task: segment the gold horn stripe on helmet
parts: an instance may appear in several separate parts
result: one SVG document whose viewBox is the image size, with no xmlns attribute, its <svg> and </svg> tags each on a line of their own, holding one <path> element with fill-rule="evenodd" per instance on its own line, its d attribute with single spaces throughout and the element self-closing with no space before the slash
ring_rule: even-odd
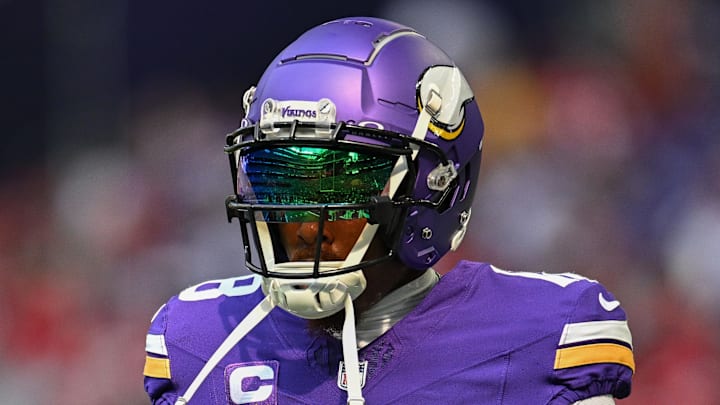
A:
<svg viewBox="0 0 720 405">
<path fill-rule="evenodd" d="M 434 133 L 441 138 L 447 140 L 453 140 L 459 136 L 463 129 L 465 124 L 465 119 L 463 119 L 460 124 L 455 130 L 449 131 L 440 127 L 439 127 L 431 122 L 428 127 Z"/>
<path fill-rule="evenodd" d="M 598 343 L 557 349 L 554 366 L 556 370 L 592 364 L 605 363 L 615 363 L 627 366 L 634 372 L 635 368 L 635 364 L 632 350 L 623 345 L 612 343 Z"/>
</svg>

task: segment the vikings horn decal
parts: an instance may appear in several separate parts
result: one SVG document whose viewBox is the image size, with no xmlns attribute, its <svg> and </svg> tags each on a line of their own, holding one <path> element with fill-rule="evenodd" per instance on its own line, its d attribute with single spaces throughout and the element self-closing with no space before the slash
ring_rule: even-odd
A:
<svg viewBox="0 0 720 405">
<path fill-rule="evenodd" d="M 473 93 L 468 83 L 458 68 L 453 66 L 432 66 L 425 70 L 421 76 L 416 86 L 418 107 L 421 111 L 425 106 L 427 96 L 433 91 L 437 92 L 442 100 L 442 106 L 438 112 L 433 115 L 429 128 L 434 134 L 445 140 L 453 140 L 462 132 L 465 122 L 465 105 L 473 99 Z"/>
</svg>

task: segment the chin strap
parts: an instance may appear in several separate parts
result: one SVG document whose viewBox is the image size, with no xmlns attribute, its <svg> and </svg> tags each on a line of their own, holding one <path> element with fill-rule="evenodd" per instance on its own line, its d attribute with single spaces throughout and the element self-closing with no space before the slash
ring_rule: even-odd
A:
<svg viewBox="0 0 720 405">
<path fill-rule="evenodd" d="M 266 296 L 235 328 L 227 337 L 209 359 L 194 379 L 184 394 L 176 400 L 175 405 L 180 405 L 187 404 L 191 399 L 199 387 L 204 381 L 210 373 L 231 349 L 261 321 L 270 313 L 275 306 L 269 296 Z"/>
<path fill-rule="evenodd" d="M 344 362 L 347 379 L 347 392 L 348 394 L 347 405 L 364 405 L 365 401 L 362 395 L 361 382 L 361 377 L 359 368 L 358 351 L 356 336 L 354 309 L 351 296 L 347 295 L 345 302 L 345 319 L 343 327 L 342 340 Z"/>
<path fill-rule="evenodd" d="M 345 309 L 346 313 L 342 336 L 343 354 L 347 379 L 348 405 L 364 405 L 365 401 L 362 395 L 361 376 L 359 368 L 358 351 L 355 321 L 352 299 L 348 294 L 345 301 Z M 442 105 L 442 98 L 436 88 L 431 88 L 426 105 L 421 111 L 411 137 L 421 140 L 425 138 L 432 116 L 438 113 Z M 407 161 L 399 159 L 392 171 L 389 181 L 389 196 L 392 198 L 407 172 Z M 412 160 L 416 158 L 420 148 L 413 147 Z"/>
</svg>

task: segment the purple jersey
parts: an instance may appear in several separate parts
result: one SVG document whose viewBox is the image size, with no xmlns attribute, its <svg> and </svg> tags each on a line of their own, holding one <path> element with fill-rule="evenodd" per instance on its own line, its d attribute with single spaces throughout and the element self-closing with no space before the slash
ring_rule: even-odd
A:
<svg viewBox="0 0 720 405">
<path fill-rule="evenodd" d="M 438 283 L 417 307 L 391 329 L 359 352 L 364 383 L 363 394 L 367 404 L 568 404 L 590 397 L 610 394 L 621 399 L 629 394 L 634 365 L 631 338 L 625 315 L 617 300 L 597 282 L 571 274 L 505 272 L 487 264 L 461 262 Z M 340 366 L 342 358 L 341 342 L 329 336 L 319 336 L 308 332 L 305 321 L 276 308 L 228 353 L 199 388 L 191 403 L 206 404 L 345 404 L 344 375 Z M 203 365 L 233 329 L 263 298 L 259 276 L 254 275 L 202 283 L 184 291 L 172 299 L 157 312 L 150 327 L 146 346 L 145 387 L 154 404 L 173 404 L 186 390 Z"/>
</svg>

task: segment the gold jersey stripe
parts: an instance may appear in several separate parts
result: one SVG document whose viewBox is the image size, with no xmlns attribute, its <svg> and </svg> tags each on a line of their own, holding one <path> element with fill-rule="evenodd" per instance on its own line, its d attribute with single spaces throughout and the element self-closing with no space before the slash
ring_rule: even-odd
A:
<svg viewBox="0 0 720 405">
<path fill-rule="evenodd" d="M 144 375 L 148 377 L 163 378 L 170 379 L 171 377 L 169 359 L 165 358 L 159 358 L 148 356 L 146 358 L 144 369 Z"/>
<path fill-rule="evenodd" d="M 630 368 L 634 374 L 635 368 L 634 358 L 632 351 L 625 346 L 619 344 L 609 343 L 592 344 L 558 349 L 556 353 L 554 369 L 561 369 L 591 364 L 604 363 L 616 363 L 624 365 Z"/>
<path fill-rule="evenodd" d="M 453 140 L 458 137 L 464 128 L 465 124 L 465 119 L 463 118 L 459 127 L 451 131 L 449 131 L 438 126 L 437 126 L 431 122 L 428 126 L 430 130 L 438 136 L 446 140 Z"/>
</svg>

